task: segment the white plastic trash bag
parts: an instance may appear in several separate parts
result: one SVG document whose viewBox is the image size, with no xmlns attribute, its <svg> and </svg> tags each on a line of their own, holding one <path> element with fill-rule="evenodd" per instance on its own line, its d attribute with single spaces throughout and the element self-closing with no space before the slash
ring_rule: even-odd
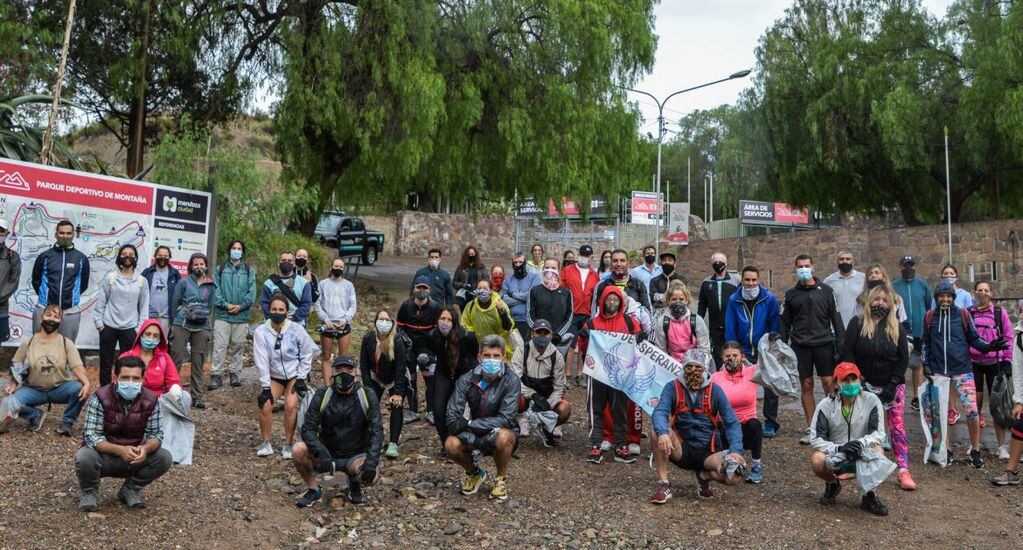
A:
<svg viewBox="0 0 1023 550">
<path fill-rule="evenodd" d="M 551 410 L 539 412 L 530 408 L 526 413 L 526 417 L 530 432 L 538 437 L 542 437 L 541 426 L 548 433 L 552 432 L 557 423 L 557 413 Z"/>
<path fill-rule="evenodd" d="M 947 423 L 950 383 L 949 378 L 941 376 L 934 376 L 918 387 L 918 394 L 920 405 L 920 417 L 924 435 L 925 447 L 923 455 L 923 463 L 934 462 L 943 467 L 947 466 Z"/>
<path fill-rule="evenodd" d="M 315 392 L 309 389 L 301 400 L 299 406 L 297 416 L 295 433 L 298 435 L 298 439 L 301 439 L 301 431 L 307 411 L 313 401 L 313 397 Z"/>
<path fill-rule="evenodd" d="M 12 421 L 17 418 L 22 406 L 20 402 L 15 396 L 14 393 L 0 399 L 0 432 L 5 431 Z"/>
<path fill-rule="evenodd" d="M 861 453 L 861 459 L 856 461 L 856 480 L 861 489 L 861 492 L 865 493 L 873 490 L 887 479 L 896 469 L 896 464 L 889 459 L 883 454 L 872 448 L 865 448 Z"/>
<path fill-rule="evenodd" d="M 182 391 L 180 399 L 174 397 L 167 393 L 160 395 L 161 418 L 163 433 L 162 447 L 170 452 L 175 463 L 184 466 L 192 466 L 192 461 L 195 425 L 189 414 L 191 403 L 191 395 Z"/>
<path fill-rule="evenodd" d="M 757 369 L 752 381 L 770 389 L 780 396 L 798 396 L 800 392 L 800 387 L 796 357 L 794 351 L 781 340 L 771 342 L 769 334 L 764 334 L 758 344 L 758 362 Z"/>
</svg>

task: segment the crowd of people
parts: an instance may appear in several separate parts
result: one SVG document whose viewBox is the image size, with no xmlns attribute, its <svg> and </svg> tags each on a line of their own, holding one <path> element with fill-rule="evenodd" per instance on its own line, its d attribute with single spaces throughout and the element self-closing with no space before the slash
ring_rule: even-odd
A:
<svg viewBox="0 0 1023 550">
<path fill-rule="evenodd" d="M 649 502 L 662 505 L 672 498 L 669 464 L 692 473 L 699 498 L 714 498 L 712 484 L 765 483 L 765 442 L 788 429 L 812 448 L 808 468 L 826 483 L 820 503 L 831 506 L 858 464 L 892 452 L 901 489 L 914 490 L 905 415 L 920 410 L 916 389 L 927 380 L 947 380 L 954 391 L 945 422 L 954 426 L 964 416 L 971 442 L 963 461 L 976 468 L 983 467 L 984 392 L 1011 379 L 1012 408 L 1009 422 L 992 421 L 1005 471 L 991 483 L 1018 486 L 1023 436 L 1023 323 L 1012 326 L 1010 311 L 994 304 L 992 282 L 976 281 L 972 294 L 960 288 L 955 266 L 944 266 L 933 292 L 917 273 L 915 257 L 903 256 L 897 281 L 879 263 L 857 272 L 851 252 L 839 252 L 834 273 L 821 278 L 810 255 L 798 254 L 793 261 L 794 284 L 780 300 L 765 286 L 755 265 L 731 271 L 724 253 L 710 257 L 710 274 L 691 291 L 673 253 L 646 246 L 634 267 L 625 249 L 596 252 L 589 244 L 550 258 L 540 243 L 510 258 L 510 268 L 484 265 L 478 247 L 466 246 L 451 276 L 443 266 L 443 251 L 433 248 L 410 282 L 408 298 L 394 311 L 380 309 L 361 338 L 357 358 L 350 352 L 358 299 L 342 258 L 333 259 L 322 279 L 312 271 L 307 249 L 280 252 L 276 271 L 259 286 L 242 241 L 233 241 L 219 264 L 200 253 L 190 255 L 183 274 L 170 264 L 172 250 L 158 246 L 149 266 L 139 272 L 139 251 L 129 243 L 118 248 L 113 269 L 101 276 L 91 318 L 99 334 L 99 386 L 93 388 L 76 344 L 83 294 L 91 288 L 89 259 L 74 247 L 74 225 L 64 220 L 56 225 L 54 245 L 38 255 L 32 269 L 33 333 L 22 341 L 13 358 L 0 431 L 7 431 L 19 417 L 32 432 L 43 428 L 48 403 L 66 405 L 56 433 L 70 437 L 83 407 L 82 446 L 75 458 L 82 511 L 96 510 L 101 477 L 125 478 L 117 498 L 130 508 L 144 506 L 140 491 L 174 466 L 191 462 L 190 410 L 205 408 L 205 395 L 224 386 L 240 387 L 248 339 L 261 390 L 256 399 L 260 458 L 275 454 L 274 411 L 283 411 L 281 457 L 291 460 L 308 487 L 296 505 L 311 506 L 322 498 L 317 473 L 346 474 L 349 500 L 357 505 L 381 475 L 381 458 L 400 458 L 403 425 L 424 420 L 435 428 L 437 459 L 457 465 L 465 473 L 460 492 L 469 496 L 489 484 L 491 499 L 507 499 L 510 458 L 531 431 L 545 447 L 559 446 L 574 410 L 586 411 L 589 446 L 582 454 L 589 463 L 633 463 L 642 452 L 644 411 L 620 389 L 584 375 L 588 349 L 597 330 L 658 348 L 681 366 L 675 380 L 665 385 L 649 419 L 648 435 L 656 488 Z M 764 344 L 786 343 L 795 355 L 805 424 L 783 427 L 778 414 L 778 396 L 758 380 Z M 5 245 L 9 227 L 0 219 L 0 341 L 8 339 L 8 300 L 18 289 L 22 267 L 18 254 Z M 878 516 L 889 510 L 873 489 L 862 494 L 861 507 Z M 567 396 L 571 388 L 586 388 L 586 404 L 572 404 Z M 177 367 L 192 365 L 186 392 Z M 481 466 L 484 456 L 494 457 L 493 475 Z M 252 327 L 257 304 L 264 320 Z M 815 398 L 815 378 L 825 398 Z"/>
</svg>

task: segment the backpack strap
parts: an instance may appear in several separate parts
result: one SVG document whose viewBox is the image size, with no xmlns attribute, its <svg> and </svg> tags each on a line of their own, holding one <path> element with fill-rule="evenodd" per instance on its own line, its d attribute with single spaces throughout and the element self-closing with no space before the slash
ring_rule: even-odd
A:
<svg viewBox="0 0 1023 550">
<path fill-rule="evenodd" d="M 363 414 L 367 421 L 369 420 L 369 413 L 370 407 L 368 397 L 363 386 L 360 386 L 356 392 Z M 321 400 L 319 408 L 321 415 L 324 411 L 332 396 L 333 392 L 332 387 L 328 386 Z M 322 432 L 322 418 L 321 423 L 318 429 L 318 434 Z"/>
<path fill-rule="evenodd" d="M 697 347 L 697 341 L 694 318 L 697 316 L 690 310 L 689 320 L 690 324 L 690 343 L 693 348 Z"/>
<path fill-rule="evenodd" d="M 667 346 L 670 323 L 670 318 L 668 314 L 663 317 L 662 328 L 664 336 L 664 340 Z"/>
<path fill-rule="evenodd" d="M 357 394 L 361 408 L 367 421 L 369 420 L 369 413 L 370 407 L 368 397 L 365 390 L 363 386 L 359 385 L 361 386 L 357 390 Z"/>
<path fill-rule="evenodd" d="M 993 306 L 993 312 L 995 324 L 997 330 L 998 340 L 1001 340 L 1003 337 L 1002 312 L 1001 308 L 998 306 Z"/>
<path fill-rule="evenodd" d="M 623 318 L 627 327 L 629 334 L 636 334 L 635 326 L 632 321 L 630 314 L 625 313 Z"/>
<path fill-rule="evenodd" d="M 528 361 L 528 356 L 530 349 L 530 342 L 526 341 L 524 345 L 523 350 L 522 371 L 524 376 L 528 375 L 527 365 Z"/>
</svg>

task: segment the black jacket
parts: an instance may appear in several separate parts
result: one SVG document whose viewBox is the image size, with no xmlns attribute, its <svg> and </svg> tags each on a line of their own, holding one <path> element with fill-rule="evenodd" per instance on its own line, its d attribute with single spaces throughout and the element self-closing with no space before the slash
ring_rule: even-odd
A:
<svg viewBox="0 0 1023 550">
<path fill-rule="evenodd" d="M 707 319 L 708 330 L 712 337 L 723 339 L 725 328 L 725 313 L 729 299 L 741 283 L 736 275 L 727 275 L 725 279 L 720 280 L 709 277 L 702 282 L 698 298 L 698 315 Z"/>
<path fill-rule="evenodd" d="M 362 342 L 360 356 L 360 367 L 363 381 L 374 381 L 382 387 L 392 383 L 395 385 L 391 390 L 391 395 L 404 395 L 407 390 L 408 383 L 406 366 L 407 352 L 403 338 L 396 334 L 392 360 L 381 355 L 379 363 L 375 362 L 376 357 L 377 341 L 375 329 L 365 333 Z"/>
<path fill-rule="evenodd" d="M 463 374 L 473 370 L 477 366 L 479 349 L 478 339 L 475 333 L 467 330 L 463 327 L 459 326 L 452 329 L 460 332 L 460 346 L 457 365 L 452 368 L 452 363 L 450 355 L 447 350 L 446 340 L 438 331 L 434 330 L 431 335 L 429 341 L 430 345 L 429 350 L 435 357 L 437 366 L 435 376 L 445 376 L 452 380 L 459 378 Z M 411 360 L 415 360 L 414 356 Z"/>
<path fill-rule="evenodd" d="M 480 368 L 465 374 L 458 379 L 454 392 L 447 405 L 446 418 L 449 433 L 456 436 L 464 431 L 469 430 L 479 436 L 485 436 L 496 428 L 506 428 L 519 433 L 519 424 L 517 420 L 521 383 L 510 367 L 505 365 L 501 376 L 484 390 L 482 386 L 483 377 Z M 466 420 L 464 415 L 467 404 L 469 407 L 471 420 Z"/>
<path fill-rule="evenodd" d="M 88 257 L 76 248 L 64 249 L 55 245 L 46 249 L 36 257 L 31 276 L 32 287 L 37 294 L 38 307 L 42 308 L 50 304 L 56 304 L 65 310 L 78 306 L 80 298 L 88 289 L 91 269 Z"/>
<path fill-rule="evenodd" d="M 815 279 L 814 286 L 806 286 L 800 283 L 786 292 L 780 319 L 780 330 L 782 339 L 796 345 L 807 347 L 821 346 L 833 342 L 832 331 L 834 331 L 834 340 L 837 344 L 836 351 L 844 350 L 845 329 L 838 311 L 836 299 L 833 290 L 828 286 Z"/>
<path fill-rule="evenodd" d="M 641 281 L 633 277 L 630 277 L 624 289 L 624 293 L 644 307 L 652 314 L 652 306 L 647 288 Z M 595 289 L 593 295 L 593 302 L 591 306 L 592 316 L 599 315 L 597 304 L 598 298 L 603 295 L 604 289 L 609 285 L 615 284 L 612 278 L 608 278 L 601 282 Z"/>
<path fill-rule="evenodd" d="M 671 281 L 678 280 L 687 285 L 686 279 L 677 271 L 674 271 L 669 278 L 663 273 L 651 279 L 649 291 L 652 305 L 656 308 L 661 308 L 665 307 L 666 295 L 657 300 L 656 296 L 666 294 Z"/>
<path fill-rule="evenodd" d="M 363 453 L 367 454 L 365 468 L 376 470 L 379 463 L 383 432 L 379 401 L 373 391 L 364 390 L 369 409 L 364 411 L 358 394 L 362 384 L 356 383 L 356 391 L 346 395 L 333 390 L 322 414 L 320 410 L 325 393 L 330 386 L 317 390 L 305 414 L 301 437 L 317 459 L 340 458 L 348 458 Z"/>
<path fill-rule="evenodd" d="M 436 328 L 437 320 L 443 308 L 442 304 L 432 299 L 422 306 L 415 305 L 414 298 L 409 298 L 400 306 L 397 316 L 397 322 L 399 329 L 412 341 L 412 346 L 408 351 L 409 357 L 413 358 L 420 353 L 427 350 L 429 346 L 429 336 L 432 330 Z"/>
<path fill-rule="evenodd" d="M 889 387 L 893 393 L 897 386 L 905 383 L 905 373 L 909 365 L 908 331 L 900 322 L 897 343 L 892 341 L 882 325 L 876 326 L 873 338 L 861 337 L 863 316 L 855 316 L 850 322 L 846 330 L 843 351 L 843 360 L 855 363 L 858 367 L 864 380 L 874 386 L 882 388 Z"/>
<path fill-rule="evenodd" d="M 571 292 L 566 287 L 560 286 L 553 292 L 541 285 L 537 285 L 530 290 L 526 308 L 527 323 L 531 328 L 537 319 L 543 319 L 549 322 L 554 332 L 552 338 L 554 343 L 558 345 L 570 338 L 571 322 L 573 315 L 573 301 Z"/>
<path fill-rule="evenodd" d="M 454 274 L 453 283 L 455 290 L 464 289 L 468 291 L 475 290 L 480 280 L 489 280 L 489 274 L 486 269 L 482 264 L 480 267 L 461 267 L 457 268 Z"/>
</svg>

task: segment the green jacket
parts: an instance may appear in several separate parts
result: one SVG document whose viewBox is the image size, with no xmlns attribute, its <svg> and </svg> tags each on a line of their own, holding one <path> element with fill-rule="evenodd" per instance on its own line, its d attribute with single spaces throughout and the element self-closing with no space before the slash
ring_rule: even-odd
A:
<svg viewBox="0 0 1023 550">
<path fill-rule="evenodd" d="M 232 323 L 249 323 L 251 315 L 251 309 L 256 299 L 255 274 L 254 270 L 247 263 L 241 262 L 236 266 L 228 262 L 218 265 L 213 274 L 216 291 L 215 296 L 216 319 Z M 235 314 L 228 313 L 227 304 L 236 304 L 241 306 L 241 310 Z"/>
</svg>

